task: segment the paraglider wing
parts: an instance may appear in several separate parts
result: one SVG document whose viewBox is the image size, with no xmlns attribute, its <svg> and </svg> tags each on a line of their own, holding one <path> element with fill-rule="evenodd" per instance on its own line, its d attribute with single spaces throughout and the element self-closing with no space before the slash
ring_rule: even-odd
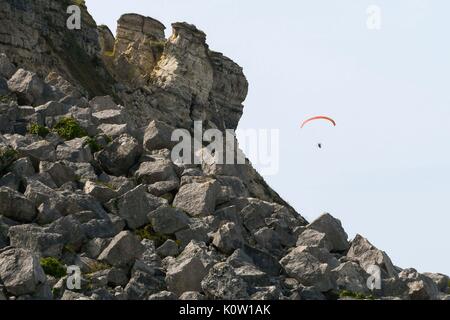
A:
<svg viewBox="0 0 450 320">
<path fill-rule="evenodd" d="M 336 123 L 332 118 L 325 116 L 316 116 L 311 118 L 310 118 L 306 120 L 302 123 L 301 128 L 302 128 L 307 124 L 310 122 L 317 120 L 326 120 L 332 123 L 334 127 L 335 125 L 336 127 Z"/>
</svg>

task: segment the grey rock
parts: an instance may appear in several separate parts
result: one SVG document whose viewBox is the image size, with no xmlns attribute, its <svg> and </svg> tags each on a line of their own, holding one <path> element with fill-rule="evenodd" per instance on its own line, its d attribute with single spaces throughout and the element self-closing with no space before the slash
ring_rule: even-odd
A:
<svg viewBox="0 0 450 320">
<path fill-rule="evenodd" d="M 35 73 L 22 69 L 18 69 L 8 82 L 8 86 L 10 90 L 16 93 L 19 97 L 22 103 L 20 104 L 31 105 L 36 104 L 44 93 L 44 81 L 38 77 Z"/>
<path fill-rule="evenodd" d="M 169 207 L 160 207 L 148 215 L 149 220 L 155 232 L 169 235 L 174 234 L 179 231 L 188 228 L 190 222 L 190 218 L 182 211 L 178 209 Z"/>
<path fill-rule="evenodd" d="M 0 76 L 1 76 L 8 79 L 13 76 L 17 69 L 11 62 L 8 57 L 4 53 L 0 53 Z"/>
<path fill-rule="evenodd" d="M 199 301 L 206 300 L 206 297 L 202 294 L 196 291 L 189 291 L 185 292 L 181 295 L 180 295 L 178 299 L 181 300 L 189 300 L 194 301 L 198 300 Z"/>
<path fill-rule="evenodd" d="M 136 229 L 148 224 L 149 220 L 147 216 L 149 212 L 152 212 L 164 204 L 164 200 L 151 195 L 146 192 L 146 188 L 143 184 L 128 192 L 118 198 L 113 200 L 117 205 L 117 214 L 125 220 L 129 228 Z"/>
<path fill-rule="evenodd" d="M 412 300 L 433 300 L 437 299 L 439 294 L 439 290 L 437 286 L 432 279 L 426 276 L 419 273 L 414 269 L 405 269 L 398 275 L 401 280 L 406 284 L 408 289 L 407 296 Z"/>
<path fill-rule="evenodd" d="M 96 125 L 105 124 L 122 124 L 126 122 L 126 118 L 123 111 L 119 109 L 110 109 L 108 110 L 104 110 L 96 112 L 95 111 L 92 115 L 93 120 Z"/>
<path fill-rule="evenodd" d="M 385 278 L 396 277 L 397 273 L 390 259 L 385 252 L 379 250 L 371 244 L 368 240 L 364 238 L 360 235 L 356 235 L 356 236 L 351 243 L 351 246 L 346 256 L 350 258 L 356 259 L 364 270 L 369 271 L 369 268 L 374 265 L 380 267 L 382 273 L 382 277 Z"/>
<path fill-rule="evenodd" d="M 331 250 L 332 246 L 328 240 L 326 234 L 312 229 L 307 229 L 300 234 L 297 240 L 296 246 L 311 246 L 323 248 L 329 251 Z"/>
<path fill-rule="evenodd" d="M 450 280 L 448 276 L 443 274 L 437 273 L 423 273 L 423 275 L 433 280 L 433 281 L 437 286 L 440 292 L 447 293 L 447 291 L 449 288 Z"/>
<path fill-rule="evenodd" d="M 329 214 L 325 213 L 308 225 L 306 229 L 311 229 L 325 234 L 327 242 L 331 245 L 330 251 L 344 251 L 349 248 L 348 237 L 342 226 L 341 222 L 333 217 Z"/>
<path fill-rule="evenodd" d="M 148 151 L 163 149 L 165 148 L 170 149 L 177 143 L 171 141 L 172 132 L 176 129 L 170 126 L 163 122 L 155 120 L 153 120 L 146 129 L 145 131 L 143 143 L 144 143 L 144 148 Z"/>
<path fill-rule="evenodd" d="M 174 200 L 173 205 L 186 211 L 189 215 L 194 216 L 204 216 L 213 214 L 215 210 L 216 199 L 218 192 L 218 185 L 216 180 L 208 180 L 202 183 L 197 182 L 186 184 L 181 187 Z"/>
<path fill-rule="evenodd" d="M 56 157 L 55 148 L 53 144 L 49 142 L 44 140 L 39 141 L 35 142 L 17 149 L 21 155 L 30 157 L 33 163 L 36 168 L 39 161 L 55 161 Z"/>
<path fill-rule="evenodd" d="M 93 112 L 98 112 L 106 110 L 118 110 L 119 108 L 111 96 L 98 96 L 93 98 L 93 99 L 89 101 L 89 105 L 91 108 Z"/>
<path fill-rule="evenodd" d="M 95 182 L 91 181 L 87 181 L 84 186 L 84 192 L 89 195 L 97 199 L 100 203 L 105 203 L 109 201 L 117 196 L 117 194 L 114 190 L 107 186 L 103 184 L 99 184 Z"/>
<path fill-rule="evenodd" d="M 367 285 L 367 280 L 369 276 L 358 264 L 351 262 L 347 262 L 342 264 L 336 268 L 332 270 L 333 275 L 335 278 L 336 284 L 339 290 L 345 290 L 356 293 L 369 294 L 369 289 Z"/>
<path fill-rule="evenodd" d="M 103 251 L 98 258 L 101 261 L 108 263 L 113 266 L 117 266 L 120 267 L 129 265 L 133 263 L 143 252 L 143 248 L 139 241 L 135 235 L 128 231 L 123 231 L 113 238 L 111 242 Z"/>
<path fill-rule="evenodd" d="M 11 245 L 18 248 L 27 249 L 42 257 L 59 257 L 61 254 L 65 243 L 63 238 L 60 234 L 49 232 L 44 228 L 34 225 L 28 225 L 19 225 L 9 228 L 9 234 Z"/>
<path fill-rule="evenodd" d="M 178 180 L 175 171 L 171 162 L 167 160 L 160 160 L 158 161 L 150 161 L 141 163 L 135 174 L 138 182 L 146 184 L 151 184 L 162 181 L 174 180 Z"/>
<path fill-rule="evenodd" d="M 5 251 L 0 254 L 0 278 L 1 278 L 6 290 L 11 294 L 17 296 L 34 293 L 39 285 L 45 282 L 46 278 L 41 266 L 37 257 L 27 250 L 18 248 L 16 249 L 10 249 Z"/>
<path fill-rule="evenodd" d="M 33 203 L 24 196 L 18 192 L 11 189 L 7 187 L 0 187 L 0 215 L 4 215 L 4 216 L 20 222 L 29 222 L 33 221 L 37 214 L 36 209 Z"/>
<path fill-rule="evenodd" d="M 66 165 L 62 162 L 53 162 L 41 161 L 39 165 L 39 171 L 42 173 L 48 173 L 51 177 L 58 187 L 60 187 L 66 183 L 71 182 L 76 180 L 76 176 L 74 170 Z"/>
<path fill-rule="evenodd" d="M 253 294 L 250 298 L 252 300 L 262 301 L 267 300 L 281 300 L 283 299 L 283 295 L 281 289 L 276 286 L 269 286 L 265 287 L 261 287 L 255 288 L 257 292 Z"/>
<path fill-rule="evenodd" d="M 127 134 L 122 134 L 102 150 L 96 154 L 96 157 L 106 172 L 110 174 L 118 176 L 127 174 L 130 168 L 134 165 L 141 153 L 141 147 L 136 139 Z"/>
<path fill-rule="evenodd" d="M 212 243 L 216 247 L 222 252 L 226 254 L 231 254 L 237 249 L 243 246 L 244 242 L 245 242 L 240 228 L 239 228 L 232 222 L 228 222 L 220 227 L 218 231 L 214 234 Z"/>
<path fill-rule="evenodd" d="M 129 133 L 129 129 L 127 124 L 112 124 L 104 123 L 102 124 L 101 124 L 97 127 L 99 131 L 105 135 L 114 139 L 123 134 Z"/>
<path fill-rule="evenodd" d="M 161 291 L 161 292 L 153 294 L 149 296 L 148 300 L 177 300 L 177 296 L 173 293 L 168 291 Z"/>
<path fill-rule="evenodd" d="M 176 242 L 170 239 L 164 242 L 164 244 L 157 248 L 156 252 L 157 252 L 159 256 L 164 257 L 162 258 L 169 256 L 174 256 L 178 255 L 179 251 L 179 250 L 178 246 Z"/>
<path fill-rule="evenodd" d="M 211 268 L 208 274 L 201 283 L 203 290 L 208 298 L 219 300 L 231 300 L 248 299 L 247 285 L 241 278 L 237 276 L 233 268 L 228 263 L 218 263 Z"/>
<path fill-rule="evenodd" d="M 159 197 L 170 193 L 175 191 L 179 189 L 179 181 L 177 180 L 173 180 L 169 181 L 160 181 L 152 184 L 148 186 L 148 191 L 149 193 Z"/>
<path fill-rule="evenodd" d="M 197 218 L 192 218 L 190 223 L 187 228 L 179 231 L 175 233 L 176 238 L 180 243 L 180 247 L 184 248 L 189 243 L 193 240 L 206 243 L 209 242 L 208 229 L 209 231 L 208 224 L 201 220 Z"/>
<path fill-rule="evenodd" d="M 86 138 L 77 138 L 72 140 L 66 141 L 62 144 L 58 145 L 56 149 L 56 158 L 59 160 L 66 160 L 72 162 L 89 162 L 93 159 L 91 151 Z"/>
<path fill-rule="evenodd" d="M 284 257 L 280 261 L 288 275 L 298 280 L 302 284 L 306 286 L 312 286 L 321 292 L 325 292 L 335 287 L 334 286 L 331 275 L 331 269 L 328 264 L 322 263 L 315 257 L 309 253 L 304 251 L 304 247 L 297 247 Z"/>
</svg>

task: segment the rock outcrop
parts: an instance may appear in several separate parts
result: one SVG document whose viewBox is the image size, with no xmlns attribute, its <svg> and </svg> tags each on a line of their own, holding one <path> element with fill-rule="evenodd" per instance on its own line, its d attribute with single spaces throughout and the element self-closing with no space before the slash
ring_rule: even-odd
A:
<svg viewBox="0 0 450 320">
<path fill-rule="evenodd" d="M 0 190 L 0 296 L 9 299 L 116 300 L 229 299 L 340 299 L 358 298 L 375 299 L 449 299 L 448 277 L 442 274 L 421 274 L 415 270 L 396 267 L 385 252 L 380 250 L 360 235 L 350 241 L 340 221 L 326 213 L 310 224 L 270 188 L 248 161 L 237 165 L 215 163 L 187 164 L 172 161 L 171 150 L 174 145 L 170 135 L 176 128 L 192 133 L 194 121 L 202 121 L 204 128 L 233 129 L 238 125 L 248 87 L 242 68 L 228 58 L 209 49 L 204 32 L 186 23 L 173 23 L 172 35 L 166 40 L 163 25 L 155 19 L 128 13 L 120 18 L 116 37 L 106 26 L 97 26 L 82 4 L 82 30 L 69 31 L 65 26 L 66 7 L 79 1 L 40 0 L 24 1 L 2 0 L 0 4 Z M 67 287 L 65 272 L 78 267 L 82 273 L 80 288 Z"/>
</svg>

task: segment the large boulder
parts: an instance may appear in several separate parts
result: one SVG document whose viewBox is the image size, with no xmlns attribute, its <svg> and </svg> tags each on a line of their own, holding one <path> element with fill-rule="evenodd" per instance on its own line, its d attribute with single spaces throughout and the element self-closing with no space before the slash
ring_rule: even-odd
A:
<svg viewBox="0 0 450 320">
<path fill-rule="evenodd" d="M 55 148 L 53 144 L 49 142 L 44 140 L 38 141 L 25 146 L 22 146 L 17 149 L 21 155 L 30 157 L 36 167 L 39 161 L 55 161 L 56 157 Z"/>
<path fill-rule="evenodd" d="M 118 176 L 127 174 L 130 168 L 134 165 L 141 153 L 141 148 L 137 140 L 128 134 L 122 134 L 102 150 L 96 154 L 96 157 L 105 171 L 110 174 Z"/>
<path fill-rule="evenodd" d="M 56 257 L 60 256 L 65 245 L 63 237 L 59 234 L 45 231 L 47 229 L 34 225 L 28 225 L 24 224 L 11 227 L 9 230 L 9 234 L 11 246 L 19 248 L 27 249 L 42 257 L 48 257 L 46 256 Z"/>
<path fill-rule="evenodd" d="M 347 254 L 347 257 L 356 260 L 366 272 L 370 272 L 374 265 L 375 266 L 379 267 L 381 271 L 382 278 L 387 278 L 396 277 L 397 273 L 393 264 L 391 260 L 388 256 L 384 251 L 379 250 L 374 246 L 366 239 L 360 235 L 356 235 L 356 236 L 351 243 L 351 246 Z"/>
<path fill-rule="evenodd" d="M 46 281 L 46 277 L 37 257 L 30 251 L 23 249 L 16 248 L 5 251 L 0 254 L 0 278 L 8 292 L 13 295 L 18 296 L 34 293 L 39 285 L 44 283 Z"/>
<path fill-rule="evenodd" d="M 168 290 L 175 293 L 179 296 L 185 292 L 190 291 L 195 291 L 202 292 L 202 287 L 201 282 L 206 275 L 213 264 L 214 261 L 208 254 L 206 246 L 200 242 L 192 241 L 176 259 L 167 267 L 166 280 Z"/>
<path fill-rule="evenodd" d="M 190 218 L 182 211 L 178 209 L 169 207 L 161 207 L 151 212 L 148 217 L 153 228 L 155 232 L 168 235 L 174 234 L 179 231 L 187 228 L 190 222 Z"/>
<path fill-rule="evenodd" d="M 414 269 L 406 269 L 399 273 L 399 279 L 404 282 L 407 286 L 407 297 L 412 300 L 434 300 L 438 298 L 439 293 L 439 289 L 432 279 L 424 275 L 419 273 Z"/>
<path fill-rule="evenodd" d="M 172 133 L 176 128 L 170 126 L 163 122 L 155 120 L 153 120 L 148 126 L 145 130 L 144 139 L 143 144 L 144 142 L 144 148 L 148 151 L 158 150 L 163 149 L 171 149 L 177 142 L 171 141 Z"/>
<path fill-rule="evenodd" d="M 153 184 L 157 182 L 163 181 L 178 180 L 176 173 L 172 164 L 169 160 L 161 160 L 157 161 L 150 161 L 141 163 L 135 174 L 136 177 L 139 183 L 149 184 Z"/>
<path fill-rule="evenodd" d="M 218 192 L 218 185 L 216 180 L 206 180 L 204 181 L 194 182 L 183 185 L 175 197 L 173 205 L 186 211 L 190 216 L 203 216 L 212 215 L 215 210 L 216 200 Z"/>
<path fill-rule="evenodd" d="M 326 234 L 326 240 L 330 245 L 330 251 L 346 251 L 349 247 L 348 238 L 347 234 L 343 228 L 341 222 L 327 213 L 325 213 L 308 225 L 306 229 L 311 229 Z"/>
<path fill-rule="evenodd" d="M 139 256 L 143 253 L 144 249 L 137 237 L 129 231 L 123 231 L 116 235 L 107 247 L 103 251 L 98 258 L 98 260 L 105 262 L 113 266 L 119 267 L 123 267 L 131 265 Z"/>
<path fill-rule="evenodd" d="M 57 186 L 60 187 L 65 183 L 75 181 L 76 177 L 75 173 L 73 169 L 62 162 L 55 162 L 41 161 L 39 165 L 39 169 L 40 173 L 48 173 Z"/>
<path fill-rule="evenodd" d="M 219 249 L 222 252 L 226 254 L 230 254 L 234 252 L 238 248 L 242 247 L 245 242 L 242 233 L 242 229 L 237 226 L 232 222 L 228 222 L 221 226 L 218 230 L 213 237 L 213 245 Z"/>
<path fill-rule="evenodd" d="M 305 247 L 297 247 L 279 261 L 289 276 L 299 281 L 302 285 L 311 286 L 322 292 L 328 291 L 334 287 L 330 266 L 326 263 L 323 263 L 309 252 L 305 251 Z"/>
<path fill-rule="evenodd" d="M 365 294 L 369 293 L 369 289 L 367 285 L 367 280 L 369 276 L 358 264 L 351 262 L 345 262 L 336 268 L 332 270 L 333 276 L 335 279 L 338 290 L 344 290 L 349 291 L 355 293 L 361 293 Z"/>
<path fill-rule="evenodd" d="M 16 93 L 19 99 L 19 103 L 25 105 L 34 105 L 38 103 L 44 93 L 45 85 L 44 81 L 34 72 L 27 71 L 23 69 L 19 69 L 8 81 L 8 86 L 11 91 Z"/>
<path fill-rule="evenodd" d="M 7 187 L 0 187 L 0 214 L 17 221 L 24 222 L 30 222 L 34 220 L 37 214 L 37 212 L 34 203 L 29 200 L 24 196 L 20 193 Z"/>
<path fill-rule="evenodd" d="M 248 299 L 247 285 L 243 279 L 237 276 L 233 268 L 228 264 L 223 262 L 215 265 L 211 268 L 208 274 L 201 283 L 203 290 L 208 298 L 218 300 L 231 300 Z"/>
<path fill-rule="evenodd" d="M 148 224 L 149 220 L 148 217 L 148 213 L 153 211 L 165 204 L 164 200 L 156 197 L 146 192 L 146 188 L 144 185 L 140 185 L 116 199 L 111 200 L 116 206 L 117 214 L 126 221 L 128 227 L 132 229 L 136 229 Z"/>
<path fill-rule="evenodd" d="M 11 62 L 8 57 L 4 53 L 0 53 L 0 76 L 5 78 L 8 79 L 13 76 L 16 71 L 16 67 Z"/>
</svg>

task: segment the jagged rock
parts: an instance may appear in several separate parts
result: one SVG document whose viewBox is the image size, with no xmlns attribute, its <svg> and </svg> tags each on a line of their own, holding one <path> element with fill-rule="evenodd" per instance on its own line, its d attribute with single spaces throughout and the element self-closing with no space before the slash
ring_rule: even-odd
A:
<svg viewBox="0 0 450 320">
<path fill-rule="evenodd" d="M 235 272 L 237 276 L 244 280 L 250 288 L 260 287 L 267 286 L 271 284 L 270 277 L 269 275 L 263 272 L 255 266 L 251 264 L 245 264 L 239 268 L 235 268 Z"/>
<path fill-rule="evenodd" d="M 149 193 L 159 197 L 169 194 L 179 188 L 179 182 L 176 180 L 172 180 L 170 181 L 160 181 L 152 184 L 148 186 L 148 191 Z"/>
<path fill-rule="evenodd" d="M 135 235 L 128 231 L 123 231 L 113 238 L 111 242 L 103 251 L 98 258 L 98 260 L 108 263 L 113 266 L 121 267 L 126 266 L 132 263 L 141 255 L 143 251 L 143 247 Z"/>
<path fill-rule="evenodd" d="M 190 223 L 187 228 L 179 231 L 175 233 L 176 238 L 180 243 L 180 247 L 184 248 L 187 245 L 193 240 L 194 240 L 206 243 L 209 242 L 209 238 L 208 234 L 209 230 L 207 223 L 200 219 L 196 218 L 192 218 Z"/>
<path fill-rule="evenodd" d="M 450 281 L 449 277 L 447 275 L 436 273 L 424 273 L 423 275 L 433 280 L 433 281 L 437 286 L 440 292 L 446 293 L 449 287 Z"/>
<path fill-rule="evenodd" d="M 55 162 L 41 161 L 39 165 L 39 171 L 42 173 L 48 173 L 59 188 L 63 185 L 68 182 L 75 181 L 76 177 L 74 170 L 67 166 L 62 162 Z"/>
<path fill-rule="evenodd" d="M 331 274 L 331 269 L 329 265 L 325 263 L 321 263 L 318 259 L 311 254 L 304 251 L 304 247 L 297 247 L 284 257 L 280 261 L 288 275 L 298 280 L 302 284 L 306 286 L 312 286 L 321 292 L 325 292 L 333 288 L 334 288 L 333 280 Z"/>
<path fill-rule="evenodd" d="M 141 149 L 137 140 L 127 134 L 123 134 L 115 139 L 112 143 L 107 146 L 103 150 L 96 154 L 96 157 L 101 164 L 105 171 L 111 174 L 118 176 L 127 174 L 128 170 L 134 165 L 137 159 L 141 153 Z"/>
<path fill-rule="evenodd" d="M 179 249 L 177 243 L 174 241 L 170 239 L 166 241 L 165 240 L 164 244 L 157 248 L 157 252 L 162 258 L 169 256 L 175 256 L 179 253 Z"/>
<path fill-rule="evenodd" d="M 177 296 L 173 293 L 168 291 L 161 291 L 161 292 L 153 294 L 149 296 L 148 300 L 177 300 Z"/>
<path fill-rule="evenodd" d="M 34 204 L 21 194 L 7 187 L 0 187 L 0 215 L 4 215 L 4 216 L 20 222 L 31 222 L 35 218 L 37 213 Z"/>
<path fill-rule="evenodd" d="M 35 112 L 41 115 L 42 119 L 46 119 L 48 117 L 53 117 L 65 115 L 68 111 L 68 107 L 61 103 L 53 101 L 50 101 L 46 103 L 35 108 Z"/>
<path fill-rule="evenodd" d="M 84 188 L 84 192 L 89 195 L 97 199 L 100 203 L 105 203 L 109 201 L 117 196 L 117 193 L 109 187 L 105 185 L 99 184 L 95 182 L 91 181 L 87 181 L 85 184 Z"/>
<path fill-rule="evenodd" d="M 91 108 L 93 113 L 99 112 L 107 110 L 118 110 L 120 109 L 111 96 L 98 96 L 96 97 L 95 97 L 89 101 L 89 105 Z"/>
<path fill-rule="evenodd" d="M 202 287 L 201 282 L 208 272 L 213 263 L 213 259 L 208 254 L 205 246 L 198 242 L 192 241 L 176 259 L 169 266 L 167 270 L 166 277 L 167 288 L 179 296 L 186 291 L 202 291 Z"/>
<path fill-rule="evenodd" d="M 62 144 L 58 145 L 56 149 L 56 156 L 57 160 L 66 160 L 72 162 L 88 162 L 92 161 L 93 157 L 88 142 L 86 138 L 77 138 L 72 140 L 66 141 Z"/>
<path fill-rule="evenodd" d="M 19 69 L 8 81 L 8 86 L 10 90 L 18 95 L 20 102 L 18 103 L 25 105 L 32 105 L 38 103 L 42 96 L 44 92 L 45 83 L 36 73 L 24 70 L 25 69 Z"/>
<path fill-rule="evenodd" d="M 29 158 L 25 157 L 18 159 L 11 164 L 8 169 L 9 171 L 17 176 L 23 178 L 28 178 L 34 175 L 35 174 L 35 170 Z"/>
<path fill-rule="evenodd" d="M 152 120 L 148 126 L 145 130 L 144 138 L 143 142 L 145 150 L 150 151 L 164 149 L 166 148 L 171 150 L 176 143 L 171 140 L 172 134 L 175 129 L 174 127 L 170 126 L 163 122 L 155 120 Z"/>
<path fill-rule="evenodd" d="M 97 127 L 99 131 L 105 135 L 110 137 L 114 139 L 123 134 L 129 133 L 129 128 L 127 124 L 113 124 L 103 123 L 105 124 L 101 124 Z"/>
<path fill-rule="evenodd" d="M 183 185 L 181 187 L 174 200 L 173 205 L 186 211 L 190 216 L 204 216 L 213 214 L 215 210 L 215 206 L 218 189 L 218 185 L 216 180 L 208 180 L 204 182 L 195 182 Z"/>
<path fill-rule="evenodd" d="M 356 236 L 351 243 L 351 246 L 346 256 L 350 258 L 356 259 L 364 270 L 370 272 L 370 268 L 374 265 L 380 267 L 383 278 L 397 277 L 397 273 L 390 259 L 385 252 L 379 250 L 371 244 L 368 240 L 364 238 L 360 235 L 356 235 Z"/>
<path fill-rule="evenodd" d="M 59 218 L 51 223 L 46 229 L 46 232 L 58 234 L 62 236 L 63 242 L 64 244 L 69 246 L 74 249 L 79 249 L 82 245 L 86 239 L 86 236 L 82 224 L 74 216 L 70 215 L 63 217 Z"/>
<path fill-rule="evenodd" d="M 105 110 L 93 113 L 92 115 L 93 121 L 96 125 L 105 124 L 114 124 L 118 125 L 122 124 L 126 122 L 126 116 L 122 110 L 120 109 L 115 109 L 111 110 Z"/>
<path fill-rule="evenodd" d="M 11 62 L 8 57 L 4 53 L 0 53 L 0 76 L 5 78 L 8 79 L 13 76 L 16 71 L 16 67 Z"/>
<path fill-rule="evenodd" d="M 206 297 L 200 293 L 195 291 L 188 291 L 186 292 L 185 292 L 177 299 L 182 300 L 190 300 L 192 301 L 197 300 L 201 301 L 202 300 L 206 300 Z"/>
<path fill-rule="evenodd" d="M 408 288 L 407 295 L 410 299 L 415 300 L 432 300 L 437 299 L 439 291 L 437 286 L 432 279 L 424 275 L 420 274 L 414 269 L 406 269 L 399 273 L 399 278 L 406 284 Z"/>
<path fill-rule="evenodd" d="M 312 229 L 307 229 L 309 230 L 304 230 L 299 236 L 296 243 L 297 246 L 313 246 L 317 247 L 324 248 L 329 251 L 331 250 L 332 246 L 327 239 L 327 238 L 326 234 L 317 231 Z"/>
<path fill-rule="evenodd" d="M 344 251 L 349 248 L 349 244 L 347 240 L 348 236 L 342 227 L 341 222 L 333 217 L 329 214 L 325 213 L 308 225 L 307 229 L 315 230 L 326 235 L 325 240 L 330 244 L 329 251 Z"/>
<path fill-rule="evenodd" d="M 5 79 L 0 76 L 0 96 L 8 96 L 10 92 L 9 91 L 8 85 L 6 79 Z"/>
<path fill-rule="evenodd" d="M 24 249 L 16 248 L 18 249 L 10 249 L 1 253 L 0 256 L 0 277 L 7 291 L 11 294 L 17 296 L 34 293 L 38 286 L 47 280 L 37 257 L 32 254 L 32 252 Z"/>
<path fill-rule="evenodd" d="M 242 209 L 241 214 L 243 217 L 243 221 L 245 226 L 249 231 L 254 232 L 261 228 L 266 226 L 265 223 L 265 219 L 269 218 L 273 212 L 273 207 L 269 203 L 262 201 L 254 201 Z"/>
<path fill-rule="evenodd" d="M 254 288 L 258 291 L 249 298 L 252 300 L 260 300 L 258 301 L 265 300 L 282 300 L 283 296 L 282 292 L 279 287 L 273 286 L 270 286 L 266 287 Z"/>
<path fill-rule="evenodd" d="M 149 221 L 147 214 L 152 211 L 165 204 L 163 200 L 155 197 L 147 193 L 144 185 L 140 185 L 116 199 L 112 200 L 116 205 L 117 214 L 125 220 L 129 228 L 136 229 L 146 225 Z"/>
<path fill-rule="evenodd" d="M 213 239 L 213 245 L 217 247 L 221 251 L 226 254 L 231 254 L 237 249 L 241 247 L 245 242 L 240 229 L 232 222 L 228 222 L 220 227 L 218 231 L 214 234 Z"/>
<path fill-rule="evenodd" d="M 203 290 L 209 299 L 228 300 L 248 299 L 247 285 L 241 278 L 237 276 L 233 268 L 228 263 L 218 263 L 212 267 L 208 274 L 201 283 Z"/>
<path fill-rule="evenodd" d="M 339 290 L 345 290 L 356 293 L 361 293 L 366 294 L 370 291 L 367 285 L 367 280 L 369 276 L 358 264 L 351 262 L 347 262 L 342 264 L 336 268 L 332 270 L 332 272 Z"/>
<path fill-rule="evenodd" d="M 40 161 L 55 161 L 56 159 L 55 147 L 50 142 L 43 140 L 38 141 L 23 147 L 19 147 L 17 150 L 21 155 L 30 157 L 34 164 Z"/>
<path fill-rule="evenodd" d="M 9 228 L 9 234 L 10 242 L 13 247 L 27 249 L 40 256 L 46 257 L 48 256 L 59 257 L 65 244 L 61 235 L 55 233 L 49 232 L 45 229 L 35 225 L 17 225 Z"/>
<path fill-rule="evenodd" d="M 267 227 L 263 227 L 257 231 L 254 235 L 255 240 L 260 247 L 270 252 L 276 256 L 280 256 L 283 252 L 283 247 L 282 240 L 280 236 L 276 231 L 272 229 Z"/>
<path fill-rule="evenodd" d="M 124 291 L 128 299 L 135 300 L 144 300 L 153 294 L 160 292 L 165 289 L 162 275 L 157 273 L 159 272 L 153 269 L 152 272 L 145 272 L 140 270 L 136 270 L 133 274 L 130 280 L 126 286 Z"/>
<path fill-rule="evenodd" d="M 178 209 L 169 207 L 160 207 L 148 215 L 149 220 L 155 232 L 168 235 L 173 234 L 183 229 L 188 228 L 190 222 L 190 218 L 182 211 Z"/>
<path fill-rule="evenodd" d="M 149 184 L 149 185 L 157 182 L 170 180 L 174 181 L 178 180 L 176 173 L 171 162 L 166 160 L 158 161 L 145 162 L 141 163 L 135 174 L 136 178 L 139 183 Z"/>
</svg>

